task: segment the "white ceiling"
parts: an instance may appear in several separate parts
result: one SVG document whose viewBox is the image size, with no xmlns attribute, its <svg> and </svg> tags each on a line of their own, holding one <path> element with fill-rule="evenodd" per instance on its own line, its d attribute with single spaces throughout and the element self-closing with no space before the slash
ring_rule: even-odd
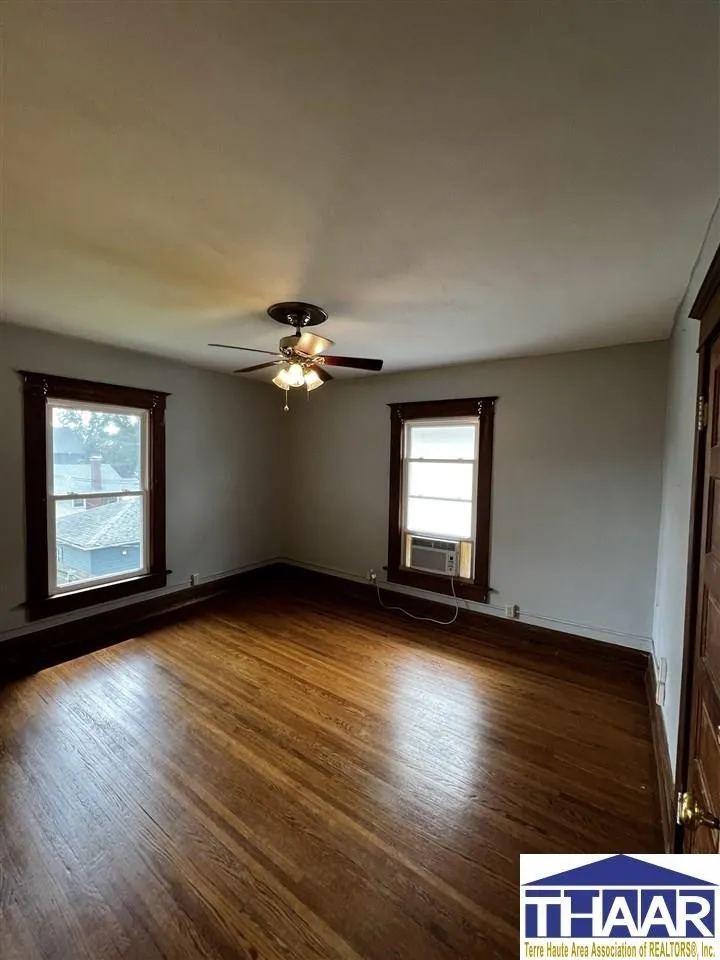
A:
<svg viewBox="0 0 720 960">
<path fill-rule="evenodd" d="M 666 337 L 718 193 L 718 5 L 712 0 L 525 2 L 112 2 L 3 4 L 4 129 L 2 306 L 4 318 L 227 369 L 241 365 L 244 355 L 206 347 L 213 339 L 272 349 L 284 331 L 263 314 L 268 303 L 305 298 L 327 307 L 332 319 L 317 331 L 337 341 L 336 352 L 384 357 L 389 370 Z"/>
</svg>

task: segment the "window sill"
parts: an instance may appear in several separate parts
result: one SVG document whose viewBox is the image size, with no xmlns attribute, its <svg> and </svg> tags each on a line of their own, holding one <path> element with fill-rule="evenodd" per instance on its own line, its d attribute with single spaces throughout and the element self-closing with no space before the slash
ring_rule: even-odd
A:
<svg viewBox="0 0 720 960">
<path fill-rule="evenodd" d="M 34 621 L 134 595 L 142 592 L 166 587 L 168 575 L 164 572 L 145 574 L 117 582 L 82 588 L 74 591 L 27 601 L 27 620 Z"/>
<path fill-rule="evenodd" d="M 452 596 L 451 582 L 448 577 L 431 574 L 405 568 L 388 569 L 387 576 L 389 582 L 405 585 L 447 596 Z M 489 587 L 457 579 L 454 582 L 454 592 L 457 597 L 481 603 L 487 603 L 489 599 Z"/>
</svg>

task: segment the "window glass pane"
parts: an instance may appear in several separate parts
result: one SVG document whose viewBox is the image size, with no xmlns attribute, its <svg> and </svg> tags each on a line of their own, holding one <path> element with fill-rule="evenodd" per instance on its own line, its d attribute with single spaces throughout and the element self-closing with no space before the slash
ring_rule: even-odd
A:
<svg viewBox="0 0 720 960">
<path fill-rule="evenodd" d="M 452 423 L 435 425 L 409 424 L 408 429 L 408 457 L 414 459 L 418 458 L 433 459 L 456 459 L 475 460 L 475 439 L 477 424 L 471 423 Z"/>
<path fill-rule="evenodd" d="M 472 520 L 472 503 L 425 499 L 409 497 L 407 503 L 406 529 L 411 532 L 432 534 L 439 536 L 468 539 L 472 536 L 471 526 Z"/>
<path fill-rule="evenodd" d="M 142 415 L 51 405 L 52 417 L 52 492 L 57 495 L 73 493 L 80 494 L 142 489 Z"/>
<path fill-rule="evenodd" d="M 408 492 L 410 496 L 458 498 L 469 501 L 473 499 L 473 463 L 426 463 L 410 462 L 408 466 Z"/>
<path fill-rule="evenodd" d="M 76 508 L 63 516 L 56 516 L 55 525 L 56 557 L 56 581 L 58 586 L 141 571 L 144 566 L 144 523 L 143 496 L 122 496 L 109 503 L 100 498 L 87 499 L 85 508 Z"/>
</svg>

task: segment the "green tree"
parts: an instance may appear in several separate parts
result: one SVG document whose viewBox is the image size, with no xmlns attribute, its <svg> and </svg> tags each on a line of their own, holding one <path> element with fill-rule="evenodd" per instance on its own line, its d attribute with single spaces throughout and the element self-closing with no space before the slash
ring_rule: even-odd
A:
<svg viewBox="0 0 720 960">
<path fill-rule="evenodd" d="M 59 423 L 77 433 L 88 459 L 93 456 L 101 456 L 104 462 L 111 464 L 121 477 L 131 477 L 139 475 L 140 463 L 140 418 L 129 415 L 104 413 L 97 411 L 85 411 L 66 408 L 59 410 Z"/>
</svg>

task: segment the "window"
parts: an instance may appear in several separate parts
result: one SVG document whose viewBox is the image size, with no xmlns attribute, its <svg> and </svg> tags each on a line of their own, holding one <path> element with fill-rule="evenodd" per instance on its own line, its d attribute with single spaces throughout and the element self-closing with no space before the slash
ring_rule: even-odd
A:
<svg viewBox="0 0 720 960">
<path fill-rule="evenodd" d="M 391 405 L 391 446 L 388 580 L 441 593 L 450 593 L 453 587 L 458 596 L 487 603 L 489 592 L 490 500 L 491 494 L 493 418 L 495 397 Z M 444 557 L 446 548 L 454 555 L 448 562 Z"/>
<path fill-rule="evenodd" d="M 31 620 L 159 587 L 166 584 L 164 415 L 166 394 L 24 372 L 27 574 L 27 607 Z"/>
</svg>

